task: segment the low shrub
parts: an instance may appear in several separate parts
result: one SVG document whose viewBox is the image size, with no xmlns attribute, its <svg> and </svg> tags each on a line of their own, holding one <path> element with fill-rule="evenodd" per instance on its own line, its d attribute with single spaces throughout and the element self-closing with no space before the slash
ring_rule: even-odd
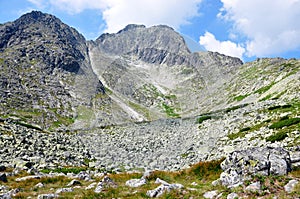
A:
<svg viewBox="0 0 300 199">
<path fill-rule="evenodd" d="M 207 120 L 212 119 L 212 116 L 208 115 L 203 115 L 205 116 L 202 116 L 198 118 L 197 119 L 197 123 L 200 124 L 204 121 Z"/>
<path fill-rule="evenodd" d="M 268 127 L 271 129 L 278 129 L 282 128 L 286 126 L 289 126 L 300 123 L 300 118 L 283 118 L 285 119 L 281 119 L 280 121 L 274 123 L 270 126 Z"/>
<path fill-rule="evenodd" d="M 266 137 L 266 141 L 268 141 L 274 143 L 274 142 L 283 140 L 287 137 L 288 137 L 287 133 L 285 132 L 279 132 L 275 134 L 270 136 L 267 138 Z"/>
</svg>

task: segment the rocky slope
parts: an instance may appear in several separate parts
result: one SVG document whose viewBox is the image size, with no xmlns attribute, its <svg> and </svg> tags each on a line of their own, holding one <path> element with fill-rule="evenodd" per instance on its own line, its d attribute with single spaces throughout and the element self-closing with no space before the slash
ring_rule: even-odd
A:
<svg viewBox="0 0 300 199">
<path fill-rule="evenodd" d="M 88 56 L 88 49 L 85 43 L 85 38 L 74 29 L 64 24 L 57 17 L 39 12 L 32 12 L 22 16 L 17 20 L 0 26 L 0 84 L 1 116 L 14 115 L 27 122 L 39 125 L 43 128 L 55 129 L 60 126 L 67 126 L 73 123 L 73 120 L 76 116 L 76 109 L 81 106 L 91 108 L 94 99 L 96 95 L 104 94 L 104 89 L 102 84 L 94 74 L 90 66 L 90 62 Z"/>
<path fill-rule="evenodd" d="M 40 157 L 39 161 L 34 163 L 38 168 L 41 164 L 47 167 L 63 164 L 84 165 L 85 159 L 91 167 L 102 168 L 109 170 L 121 167 L 172 170 L 183 168 L 202 160 L 218 159 L 237 149 L 267 146 L 290 148 L 293 157 L 298 155 L 300 121 L 299 116 L 300 61 L 295 59 L 266 58 L 243 64 L 239 59 L 212 52 L 201 52 L 191 53 L 182 37 L 172 29 L 166 26 L 156 26 L 147 28 L 141 25 L 129 25 L 115 34 L 104 34 L 94 41 L 86 41 L 82 35 L 53 16 L 39 12 L 33 12 L 23 16 L 17 20 L 0 26 L 0 102 L 0 144 L 3 154 L 1 161 L 9 165 L 17 159 L 32 163 L 30 157 Z M 39 141 L 39 136 L 44 139 L 51 139 L 52 143 Z M 69 160 L 64 150 L 72 157 L 78 157 Z M 74 149 L 79 141 L 79 153 Z M 57 151 L 57 158 L 53 152 L 52 147 Z M 71 147 L 61 147 L 62 143 Z M 18 143 L 17 147 L 9 142 Z M 56 133 L 59 129 L 62 133 Z"/>
</svg>

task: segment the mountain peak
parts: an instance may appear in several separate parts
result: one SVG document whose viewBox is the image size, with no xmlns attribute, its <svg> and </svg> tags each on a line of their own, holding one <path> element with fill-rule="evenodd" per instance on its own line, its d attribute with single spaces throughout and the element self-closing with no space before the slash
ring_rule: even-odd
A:
<svg viewBox="0 0 300 199">
<path fill-rule="evenodd" d="M 189 54 L 190 52 L 182 36 L 178 33 L 172 28 L 165 25 L 160 25 L 148 27 L 147 28 L 143 25 L 128 24 L 125 28 L 114 34 L 109 34 L 107 33 L 100 36 L 96 41 L 97 44 L 104 52 L 120 55 L 136 52 L 140 52 L 146 49 L 152 49 L 160 51 L 164 51 L 169 53 L 180 54 Z"/>
<path fill-rule="evenodd" d="M 132 24 L 128 24 L 125 28 L 119 31 L 118 32 L 117 34 L 121 33 L 125 31 L 128 31 L 133 30 L 139 28 L 146 28 L 146 26 L 144 25 Z"/>
</svg>

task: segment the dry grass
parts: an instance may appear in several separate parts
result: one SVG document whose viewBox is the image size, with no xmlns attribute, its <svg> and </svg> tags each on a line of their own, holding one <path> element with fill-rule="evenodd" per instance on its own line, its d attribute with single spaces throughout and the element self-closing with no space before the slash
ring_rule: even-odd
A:
<svg viewBox="0 0 300 199">
<path fill-rule="evenodd" d="M 221 160 L 218 161 L 204 162 L 198 163 L 189 168 L 184 170 L 171 172 L 169 171 L 154 171 L 149 175 L 147 184 L 137 188 L 132 188 L 125 185 L 126 181 L 132 179 L 142 177 L 142 173 L 131 173 L 109 174 L 109 177 L 117 184 L 117 188 L 109 187 L 105 187 L 101 193 L 95 193 L 94 189 L 86 190 L 85 189 L 91 182 L 81 181 L 81 185 L 79 188 L 75 188 L 73 192 L 60 194 L 60 198 L 76 198 L 80 199 L 107 198 L 120 198 L 129 199 L 150 198 L 146 195 L 146 191 L 154 189 L 160 185 L 154 183 L 157 177 L 170 183 L 179 183 L 184 185 L 184 189 L 174 190 L 161 196 L 160 198 L 203 198 L 203 194 L 208 191 L 215 190 L 223 193 L 222 198 L 226 198 L 228 194 L 234 191 L 240 195 L 249 198 L 273 198 L 274 196 L 278 196 L 278 198 L 294 198 L 300 195 L 300 185 L 297 185 L 294 192 L 288 195 L 284 190 L 283 187 L 291 178 L 300 178 L 300 169 L 292 171 L 288 176 L 270 176 L 266 177 L 262 176 L 254 176 L 252 180 L 244 183 L 246 184 L 231 190 L 220 185 L 216 186 L 212 186 L 212 181 L 218 179 L 222 171 L 220 167 Z M 35 198 L 40 194 L 53 193 L 59 188 L 64 188 L 72 179 L 64 176 L 52 177 L 44 177 L 40 179 L 33 179 L 16 183 L 15 179 L 29 174 L 22 172 L 15 177 L 8 177 L 8 182 L 3 184 L 11 189 L 19 188 L 20 192 L 13 198 L 26 198 L 30 197 Z M 262 185 L 262 191 L 253 193 L 244 193 L 244 188 L 253 181 L 260 181 Z M 44 187 L 40 188 L 34 186 L 40 182 L 44 183 Z M 94 178 L 92 182 L 99 182 L 102 178 Z"/>
</svg>

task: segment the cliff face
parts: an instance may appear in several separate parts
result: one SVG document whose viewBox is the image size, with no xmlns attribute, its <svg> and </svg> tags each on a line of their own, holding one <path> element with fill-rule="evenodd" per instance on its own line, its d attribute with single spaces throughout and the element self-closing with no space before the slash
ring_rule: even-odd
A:
<svg viewBox="0 0 300 199">
<path fill-rule="evenodd" d="M 88 56 L 88 49 L 86 45 L 85 38 L 74 29 L 61 22 L 59 19 L 54 16 L 35 11 L 24 15 L 14 22 L 4 24 L 0 28 L 0 86 L 1 114 L 6 114 L 20 116 L 28 122 L 43 125 L 47 128 L 55 128 L 61 125 L 68 126 L 73 122 L 72 118 L 76 117 L 76 107 L 81 106 L 85 106 L 90 107 L 92 99 L 99 93 L 104 93 L 104 89 L 101 83 L 91 69 Z"/>
</svg>

